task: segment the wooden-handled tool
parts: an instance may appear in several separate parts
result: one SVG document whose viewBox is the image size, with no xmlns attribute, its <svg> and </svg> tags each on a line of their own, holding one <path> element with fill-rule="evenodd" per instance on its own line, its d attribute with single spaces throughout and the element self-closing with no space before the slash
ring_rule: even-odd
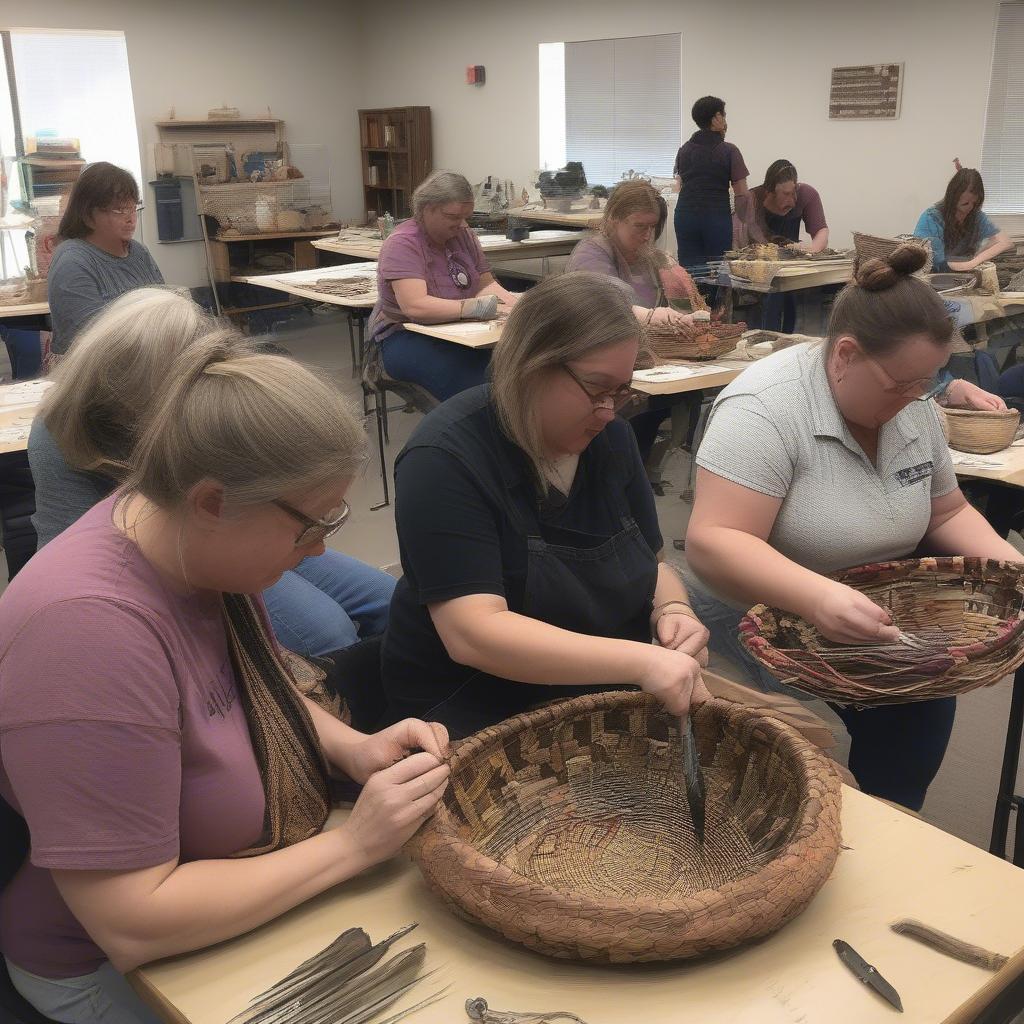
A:
<svg viewBox="0 0 1024 1024">
<path fill-rule="evenodd" d="M 910 919 L 902 919 L 891 924 L 891 929 L 899 934 L 907 935 L 945 954 L 962 961 L 992 971 L 999 971 L 1007 962 L 1007 957 L 961 940 L 916 920 Z"/>
</svg>

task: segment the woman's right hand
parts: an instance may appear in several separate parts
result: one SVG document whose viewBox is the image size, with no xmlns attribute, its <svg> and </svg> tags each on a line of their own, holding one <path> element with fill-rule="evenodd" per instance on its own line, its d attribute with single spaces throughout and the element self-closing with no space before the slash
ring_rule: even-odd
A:
<svg viewBox="0 0 1024 1024">
<path fill-rule="evenodd" d="M 498 316 L 498 296 L 494 294 L 485 294 L 462 300 L 460 319 L 492 320 Z"/>
<path fill-rule="evenodd" d="M 828 585 L 816 601 L 814 613 L 808 617 L 822 635 L 837 643 L 854 644 L 896 642 L 900 632 L 893 624 L 889 614 L 862 593 L 847 585 L 828 580 Z"/>
<path fill-rule="evenodd" d="M 366 783 L 348 819 L 341 827 L 349 833 L 351 841 L 364 855 L 369 864 L 374 864 L 394 856 L 433 812 L 448 783 L 449 767 L 431 754 L 419 752 L 373 774 Z"/>
<path fill-rule="evenodd" d="M 686 314 L 669 307 L 657 307 L 651 312 L 648 323 L 663 325 L 682 326 L 693 322 L 693 318 L 690 314 Z"/>
<path fill-rule="evenodd" d="M 691 705 L 701 703 L 711 697 L 702 679 L 700 666 L 694 658 L 681 651 L 652 645 L 646 648 L 643 667 L 636 681 L 643 691 L 658 699 L 671 715 L 682 716 L 688 713 Z"/>
</svg>

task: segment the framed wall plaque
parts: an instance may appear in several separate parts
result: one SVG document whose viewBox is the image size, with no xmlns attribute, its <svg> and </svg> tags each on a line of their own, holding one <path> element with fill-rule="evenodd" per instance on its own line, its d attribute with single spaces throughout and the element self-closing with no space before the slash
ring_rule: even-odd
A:
<svg viewBox="0 0 1024 1024">
<path fill-rule="evenodd" d="M 829 118 L 840 120 L 893 120 L 899 117 L 900 112 L 904 64 L 900 63 L 832 68 L 829 102 Z"/>
</svg>

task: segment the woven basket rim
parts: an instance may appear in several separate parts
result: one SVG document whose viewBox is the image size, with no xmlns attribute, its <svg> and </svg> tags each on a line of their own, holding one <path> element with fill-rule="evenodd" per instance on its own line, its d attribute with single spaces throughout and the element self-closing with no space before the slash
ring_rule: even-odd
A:
<svg viewBox="0 0 1024 1024">
<path fill-rule="evenodd" d="M 985 410 L 944 407 L 943 412 L 948 416 L 976 419 L 990 419 L 997 420 L 1004 419 L 1019 418 L 1020 414 L 1017 409 L 995 410 Z"/>
<path fill-rule="evenodd" d="M 817 828 L 817 819 L 808 817 L 807 808 L 815 799 L 808 791 L 807 778 L 810 772 L 797 773 L 799 788 L 799 825 L 791 838 L 775 850 L 772 858 L 753 871 L 716 889 L 703 890 L 684 899 L 666 900 L 643 899 L 639 900 L 603 899 L 578 893 L 570 894 L 513 871 L 484 854 L 476 847 L 460 838 L 452 826 L 452 816 L 443 801 L 416 837 L 431 829 L 443 838 L 461 861 L 466 862 L 469 855 L 484 862 L 490 870 L 499 870 L 507 875 L 527 879 L 533 891 L 554 902 L 570 900 L 579 911 L 615 912 L 627 907 L 638 915 L 685 912 L 691 907 L 694 913 L 732 904 L 734 891 L 745 891 L 754 877 L 769 877 L 782 871 L 782 862 L 791 854 L 791 850 Z M 612 708 L 657 707 L 659 703 L 647 694 L 635 691 L 605 691 L 558 702 L 509 718 L 462 741 L 453 752 L 449 765 L 454 776 L 458 762 L 483 754 L 525 729 L 551 725 L 579 714 Z M 714 714 L 719 716 L 756 717 L 783 742 L 787 755 L 805 763 L 805 767 L 824 768 L 819 777 L 829 776 L 833 786 L 840 787 L 839 777 L 827 756 L 792 727 L 765 710 L 713 698 L 692 709 L 696 715 Z M 415 837 L 410 841 L 413 851 L 417 847 Z"/>
</svg>

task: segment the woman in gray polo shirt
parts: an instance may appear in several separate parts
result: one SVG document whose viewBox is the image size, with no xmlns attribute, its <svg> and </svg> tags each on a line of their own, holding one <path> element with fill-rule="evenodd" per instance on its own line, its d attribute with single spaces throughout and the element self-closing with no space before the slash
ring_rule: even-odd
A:
<svg viewBox="0 0 1024 1024">
<path fill-rule="evenodd" d="M 954 326 L 941 299 L 928 285 L 910 276 L 925 263 L 922 248 L 906 244 L 885 261 L 868 260 L 836 300 L 825 344 L 796 346 L 759 362 L 726 388 L 717 401 L 699 455 L 695 505 L 686 537 L 689 564 L 716 596 L 690 588 L 696 612 L 712 633 L 711 646 L 739 655 L 757 686 L 774 689 L 780 686 L 735 641 L 736 628 L 744 609 L 762 601 L 801 614 L 832 640 L 849 643 L 895 639 L 897 631 L 886 612 L 857 591 L 826 577 L 841 568 L 910 556 L 921 544 L 931 552 L 1020 560 L 1017 550 L 999 536 L 961 494 L 932 398 L 943 388 L 937 374 L 947 362 Z M 944 755 L 955 712 L 954 697 L 864 710 L 836 708 L 851 734 L 850 768 L 864 790 L 918 810 Z"/>
</svg>

